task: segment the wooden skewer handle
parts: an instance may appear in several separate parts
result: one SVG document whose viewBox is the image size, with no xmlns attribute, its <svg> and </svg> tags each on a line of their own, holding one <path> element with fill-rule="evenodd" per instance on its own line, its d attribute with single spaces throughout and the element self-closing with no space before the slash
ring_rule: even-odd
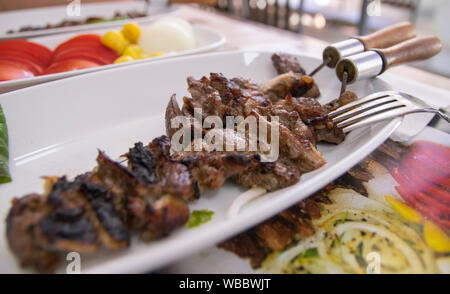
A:
<svg viewBox="0 0 450 294">
<path fill-rule="evenodd" d="M 393 66 L 415 61 L 420 61 L 428 59 L 436 55 L 440 52 L 442 48 L 442 44 L 439 38 L 432 36 L 428 36 L 424 37 L 421 37 L 409 40 L 386 49 L 374 49 L 383 59 L 383 72 L 389 68 Z"/>
<path fill-rule="evenodd" d="M 402 22 L 385 28 L 373 33 L 366 36 L 360 36 L 355 38 L 363 43 L 366 51 L 373 48 L 387 48 L 402 42 L 416 37 L 416 28 L 411 23 L 407 22 Z"/>
</svg>

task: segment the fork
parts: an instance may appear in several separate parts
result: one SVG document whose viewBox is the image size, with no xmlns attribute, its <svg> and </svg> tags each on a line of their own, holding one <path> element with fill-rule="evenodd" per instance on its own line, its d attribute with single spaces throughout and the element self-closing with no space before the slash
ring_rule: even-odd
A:
<svg viewBox="0 0 450 294">
<path fill-rule="evenodd" d="M 345 133 L 349 132 L 357 128 L 366 126 L 397 117 L 403 116 L 408 114 L 424 112 L 439 114 L 438 115 L 450 124 L 450 118 L 444 109 L 431 106 L 420 99 L 414 96 L 405 93 L 394 91 L 384 91 L 372 94 L 343 106 L 328 114 L 334 123 L 337 123 L 337 127 L 342 128 Z"/>
</svg>

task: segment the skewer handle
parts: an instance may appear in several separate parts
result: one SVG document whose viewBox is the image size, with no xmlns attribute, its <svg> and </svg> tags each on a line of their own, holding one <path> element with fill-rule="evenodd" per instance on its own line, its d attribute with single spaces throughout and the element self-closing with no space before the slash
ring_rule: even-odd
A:
<svg viewBox="0 0 450 294">
<path fill-rule="evenodd" d="M 421 37 L 406 41 L 386 49 L 374 49 L 383 59 L 383 68 L 382 72 L 393 66 L 416 61 L 420 61 L 428 59 L 436 55 L 440 52 L 442 48 L 442 44 L 439 38 L 432 36 L 427 36 L 425 37 Z"/>
<path fill-rule="evenodd" d="M 385 28 L 375 32 L 366 36 L 359 36 L 354 38 L 358 39 L 364 46 L 365 50 L 376 48 L 387 48 L 402 42 L 416 37 L 416 28 L 411 23 L 407 22 L 403 22 Z"/>
<path fill-rule="evenodd" d="M 366 36 L 353 37 L 347 40 L 332 44 L 326 47 L 323 52 L 323 62 L 329 67 L 334 69 L 340 60 L 346 57 L 366 51 L 375 48 L 386 48 L 401 42 L 416 37 L 416 30 L 414 26 L 406 21 L 383 29 Z"/>
<path fill-rule="evenodd" d="M 341 60 L 336 68 L 336 73 L 339 79 L 342 81 L 344 72 L 346 72 L 348 77 L 347 82 L 349 84 L 353 83 L 358 80 L 374 77 L 381 74 L 389 68 L 393 66 L 415 61 L 419 61 L 431 58 L 440 52 L 442 48 L 442 44 L 438 37 L 431 36 L 412 39 L 385 49 L 374 49 L 350 56 Z"/>
</svg>

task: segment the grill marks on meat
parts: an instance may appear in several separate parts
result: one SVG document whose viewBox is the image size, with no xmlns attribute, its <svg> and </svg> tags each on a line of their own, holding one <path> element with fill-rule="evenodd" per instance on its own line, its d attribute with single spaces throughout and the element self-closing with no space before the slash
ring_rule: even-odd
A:
<svg viewBox="0 0 450 294">
<path fill-rule="evenodd" d="M 195 187 L 196 184 L 186 166 L 180 163 L 173 161 L 170 156 L 170 142 L 168 136 L 162 136 L 155 139 L 145 148 L 142 143 L 136 143 L 127 155 L 129 167 L 140 181 L 153 189 L 153 193 L 158 195 L 169 194 L 179 196 L 187 200 L 193 200 L 197 198 Z"/>
<path fill-rule="evenodd" d="M 248 258 L 252 267 L 256 268 L 260 267 L 262 263 L 271 252 L 284 250 L 293 244 L 298 239 L 312 236 L 315 232 L 310 220 L 320 218 L 320 213 L 321 205 L 331 203 L 330 199 L 325 195 L 328 194 L 322 191 L 295 205 L 249 230 L 219 244 L 218 247 L 234 253 L 242 258 Z"/>
<path fill-rule="evenodd" d="M 95 172 L 96 177 L 110 190 L 113 197 L 113 202 L 117 210 L 121 212 L 122 219 L 130 229 L 139 230 L 142 240 L 147 241 L 165 236 L 175 229 L 185 224 L 189 217 L 189 209 L 185 199 L 196 199 L 198 191 L 187 168 L 182 164 L 171 161 L 168 154 L 167 137 L 163 136 L 153 140 L 148 147 L 143 147 L 142 143 L 136 143 L 135 147 L 130 149 L 128 156 L 128 168 L 112 160 L 100 151 L 97 160 L 98 166 Z"/>
<path fill-rule="evenodd" d="M 65 177 L 57 179 L 54 183 L 48 195 L 31 194 L 21 198 L 15 198 L 7 219 L 7 235 L 10 248 L 19 258 L 22 266 L 30 266 L 41 272 L 53 272 L 64 252 L 73 251 L 83 253 L 95 253 L 103 247 L 111 249 L 120 249 L 129 246 L 129 233 L 111 202 L 110 195 L 106 190 L 97 184 L 89 181 L 89 174 L 77 178 L 72 182 L 67 181 Z"/>
<path fill-rule="evenodd" d="M 8 242 L 11 250 L 17 256 L 22 267 L 32 267 L 40 272 L 52 272 L 61 258 L 59 252 L 48 250 L 48 242 L 43 235 L 39 227 L 39 222 L 49 213 L 50 207 L 46 205 L 46 198 L 38 194 L 30 194 L 20 198 L 14 198 L 12 201 L 12 206 L 8 214 L 6 221 Z"/>
</svg>

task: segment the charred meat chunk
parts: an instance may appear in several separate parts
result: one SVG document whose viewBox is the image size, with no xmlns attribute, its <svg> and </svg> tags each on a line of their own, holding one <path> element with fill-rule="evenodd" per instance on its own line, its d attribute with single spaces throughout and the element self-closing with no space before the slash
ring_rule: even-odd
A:
<svg viewBox="0 0 450 294">
<path fill-rule="evenodd" d="M 283 74 L 289 72 L 299 73 L 305 76 L 306 72 L 304 69 L 300 64 L 300 63 L 297 58 L 293 55 L 285 53 L 276 53 L 272 55 L 271 59 L 273 64 L 276 69 L 278 74 Z"/>
<path fill-rule="evenodd" d="M 98 166 L 95 173 L 98 178 L 110 192 L 114 198 L 113 202 L 117 210 L 120 211 L 121 216 L 128 228 L 139 231 L 141 237 L 145 242 L 165 236 L 175 229 L 185 224 L 189 217 L 189 209 L 185 200 L 179 196 L 170 194 L 169 191 L 173 191 L 178 190 L 177 183 L 170 183 L 170 185 L 164 186 L 165 182 L 161 180 L 161 170 L 167 172 L 166 167 L 158 166 L 158 172 L 154 177 L 149 175 L 149 169 L 142 173 L 140 177 L 136 176 L 132 170 L 112 160 L 103 153 L 100 152 L 97 158 Z M 153 167 L 152 161 L 148 158 L 141 154 L 144 158 L 136 157 L 137 150 L 130 150 L 128 157 L 133 157 L 135 161 L 142 164 L 145 162 Z M 160 153 L 152 153 L 157 156 L 159 161 L 165 152 L 160 150 Z M 154 141 L 155 145 L 159 145 L 159 141 Z M 182 180 L 180 187 L 185 187 Z M 149 179 L 157 179 L 149 183 Z M 182 166 L 183 172 L 187 169 Z M 141 149 L 139 143 L 137 149 Z M 138 168 L 145 168 L 145 166 L 141 166 Z M 169 161 L 170 165 L 175 164 Z M 128 163 L 132 166 L 134 163 Z M 134 170 L 138 170 L 136 166 Z M 174 175 L 171 175 L 173 180 Z"/>
<path fill-rule="evenodd" d="M 52 272 L 56 267 L 61 255 L 70 251 L 74 251 L 82 253 L 95 253 L 103 247 L 115 250 L 129 246 L 129 233 L 110 201 L 110 196 L 105 189 L 95 183 L 87 182 L 84 176 L 70 182 L 64 178 L 59 178 L 53 185 L 48 195 L 32 194 L 19 199 L 14 199 L 12 207 L 7 218 L 7 236 L 11 248 L 19 257 L 23 266 L 30 266 L 41 272 Z"/>
</svg>

